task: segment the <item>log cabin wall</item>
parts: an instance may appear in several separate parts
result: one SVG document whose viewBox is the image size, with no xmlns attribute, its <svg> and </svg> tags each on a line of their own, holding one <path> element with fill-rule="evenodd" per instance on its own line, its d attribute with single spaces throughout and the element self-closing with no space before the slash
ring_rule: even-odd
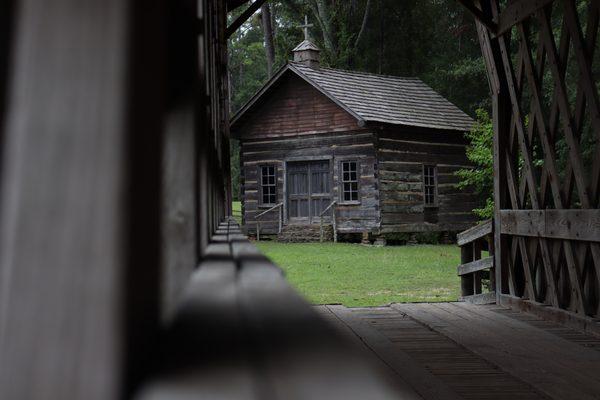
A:
<svg viewBox="0 0 600 400">
<path fill-rule="evenodd" d="M 378 138 L 379 180 L 381 216 L 381 233 L 437 231 L 449 231 L 456 232 L 472 226 L 477 220 L 472 211 L 483 203 L 472 190 L 463 190 L 456 187 L 459 180 L 455 172 L 463 168 L 472 167 L 465 154 L 467 142 L 462 132 L 438 130 L 405 126 L 401 127 L 388 127 L 381 128 Z M 424 205 L 423 169 L 424 165 L 435 166 L 437 171 L 436 181 L 437 185 L 436 205 L 432 207 Z"/>
<path fill-rule="evenodd" d="M 366 229 L 371 231 L 378 226 L 379 215 L 378 210 L 377 184 L 375 177 L 376 168 L 375 133 L 363 130 L 335 133 L 326 133 L 315 135 L 304 135 L 300 137 L 282 137 L 274 139 L 241 140 L 241 181 L 244 221 L 250 233 L 256 232 L 255 216 L 270 207 L 261 206 L 259 196 L 260 189 L 259 180 L 259 169 L 261 165 L 275 165 L 277 169 L 277 203 L 283 202 L 286 218 L 288 214 L 285 198 L 287 191 L 286 185 L 287 162 L 327 160 L 329 164 L 332 198 L 338 201 L 338 228 L 340 232 L 361 232 Z M 340 162 L 344 160 L 358 161 L 359 170 L 359 204 L 345 204 L 341 201 L 340 188 Z M 278 225 L 278 211 L 274 211 L 261 219 L 261 233 L 276 233 Z"/>
</svg>

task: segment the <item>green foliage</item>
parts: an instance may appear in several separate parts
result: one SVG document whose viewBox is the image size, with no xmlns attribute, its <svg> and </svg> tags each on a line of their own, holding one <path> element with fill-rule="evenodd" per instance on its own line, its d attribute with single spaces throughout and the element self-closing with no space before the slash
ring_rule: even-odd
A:
<svg viewBox="0 0 600 400">
<path fill-rule="evenodd" d="M 469 13 L 454 0 L 389 0 L 371 1 L 369 12 L 365 14 L 367 0 L 338 1 L 330 0 L 270 0 L 274 35 L 275 59 L 274 72 L 292 58 L 292 49 L 303 40 L 303 33 L 299 26 L 307 15 L 314 27 L 310 29 L 311 40 L 321 48 L 321 65 L 330 67 L 401 76 L 418 76 L 434 89 L 472 116 L 479 107 L 488 107 L 488 89 L 474 22 Z M 229 74 L 231 90 L 230 101 L 232 114 L 243 106 L 262 86 L 268 80 L 266 55 L 260 14 L 256 13 L 229 39 Z M 239 191 L 239 164 L 236 145 L 232 144 L 232 165 L 234 193 L 237 199 Z M 241 7 L 228 17 L 232 20 L 243 11 Z"/>
<path fill-rule="evenodd" d="M 471 144 L 467 147 L 467 158 L 474 163 L 476 167 L 472 169 L 461 169 L 457 173 L 461 180 L 459 184 L 459 188 L 474 187 L 481 196 L 486 199 L 484 207 L 473 210 L 476 215 L 483 219 L 492 218 L 494 210 L 493 193 L 493 126 L 492 121 L 488 113 L 482 109 L 476 110 L 476 123 L 470 132 L 466 134 Z"/>
<path fill-rule="evenodd" d="M 270 5 L 273 18 L 274 38 L 276 53 L 275 70 L 285 64 L 292 56 L 291 50 L 304 39 L 302 31 L 299 27 L 306 14 L 314 25 L 310 32 L 312 41 L 322 49 L 321 62 L 323 66 L 401 76 L 418 76 L 452 102 L 473 116 L 475 109 L 488 106 L 488 89 L 474 21 L 468 12 L 454 0 L 382 0 L 378 1 L 356 0 L 349 1 L 319 0 L 271 0 Z M 260 15 L 256 13 L 230 40 L 230 74 L 232 86 L 232 109 L 237 111 L 267 80 L 266 58 Z M 365 13 L 368 2 L 370 5 L 369 12 Z"/>
<path fill-rule="evenodd" d="M 460 264 L 460 249 L 454 245 L 430 245 L 377 247 L 343 243 L 327 243 L 295 244 L 261 241 L 256 243 L 259 249 L 283 269 L 289 282 L 312 303 L 319 304 L 341 303 L 347 306 L 377 306 L 397 302 L 419 302 L 456 301 L 459 295 L 459 279 L 456 275 L 456 265 Z"/>
</svg>

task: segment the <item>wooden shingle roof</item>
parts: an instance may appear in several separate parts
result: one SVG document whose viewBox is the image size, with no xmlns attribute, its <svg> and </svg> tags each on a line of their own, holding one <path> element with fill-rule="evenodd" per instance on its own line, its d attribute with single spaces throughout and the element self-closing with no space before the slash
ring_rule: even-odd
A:
<svg viewBox="0 0 600 400">
<path fill-rule="evenodd" d="M 471 129 L 474 120 L 418 78 L 408 78 L 326 68 L 315 69 L 300 63 L 289 62 L 232 118 L 232 124 L 236 123 L 243 115 L 285 72 L 290 71 L 295 73 L 359 120 L 359 123 L 373 122 L 422 127 L 438 129 L 466 131 Z"/>
</svg>

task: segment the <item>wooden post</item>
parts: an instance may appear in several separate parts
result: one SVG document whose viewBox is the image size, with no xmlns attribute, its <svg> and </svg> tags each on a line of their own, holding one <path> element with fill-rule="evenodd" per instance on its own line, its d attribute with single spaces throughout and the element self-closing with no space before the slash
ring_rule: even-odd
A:
<svg viewBox="0 0 600 400">
<path fill-rule="evenodd" d="M 257 241 L 260 241 L 260 222 L 258 219 L 256 222 L 256 233 Z"/>
<path fill-rule="evenodd" d="M 501 237 L 501 221 L 500 210 L 508 206 L 507 171 L 505 156 L 508 146 L 511 118 L 511 109 L 506 77 L 504 71 L 501 52 L 497 38 L 492 38 L 489 31 L 478 21 L 477 26 L 482 53 L 484 57 L 490 89 L 492 96 L 492 104 L 494 131 L 494 206 L 495 206 L 493 227 L 495 252 L 494 257 L 496 293 L 496 300 L 499 304 L 500 295 L 508 291 L 508 264 L 506 260 L 509 250 L 506 244 L 506 240 Z M 483 14 L 488 18 L 493 17 L 491 1 L 482 1 L 481 5 Z"/>
<path fill-rule="evenodd" d="M 472 274 L 473 278 L 472 277 L 473 283 L 473 294 L 478 294 L 482 293 L 482 271 L 477 271 Z M 472 261 L 481 260 L 481 255 L 482 239 L 477 239 L 479 240 L 474 241 L 472 247 L 473 254 L 472 257 Z"/>
<path fill-rule="evenodd" d="M 15 34 L 11 36 L 11 79 L 1 148 L 3 152 L 2 195 L 0 202 L 0 268 L 2 301 L 0 312 L 0 399 L 68 398 L 89 400 L 131 398 L 133 389 L 150 366 L 148 358 L 154 356 L 159 330 L 161 291 L 160 178 L 164 104 L 167 14 L 163 0 L 148 5 L 126 0 L 58 0 L 51 2 L 19 1 L 18 16 L 12 19 Z"/>
<path fill-rule="evenodd" d="M 493 227 L 492 230 L 492 234 L 487 236 L 486 239 L 488 243 L 488 249 L 489 255 L 490 257 L 494 257 L 494 242 Z M 497 268 L 493 267 L 490 270 L 490 292 L 492 291 L 496 291 L 496 278 L 495 273 L 496 269 Z"/>
<path fill-rule="evenodd" d="M 278 229 L 278 233 L 281 233 L 282 229 L 282 222 L 283 216 L 282 209 L 283 205 L 280 205 L 279 208 L 279 212 Z"/>
<path fill-rule="evenodd" d="M 473 274 L 467 274 L 465 275 L 461 275 L 461 297 L 469 296 L 474 294 L 473 287 L 474 289 L 474 283 Z M 473 253 L 473 246 L 471 242 L 462 246 L 461 247 L 461 264 L 466 264 L 472 261 Z"/>
<path fill-rule="evenodd" d="M 336 214 L 336 211 L 335 204 L 332 208 L 332 223 L 334 238 L 334 243 L 337 243 L 338 239 L 337 234 Z"/>
<path fill-rule="evenodd" d="M 322 243 L 324 240 L 323 223 L 323 217 L 321 214 L 320 219 L 320 242 Z"/>
</svg>

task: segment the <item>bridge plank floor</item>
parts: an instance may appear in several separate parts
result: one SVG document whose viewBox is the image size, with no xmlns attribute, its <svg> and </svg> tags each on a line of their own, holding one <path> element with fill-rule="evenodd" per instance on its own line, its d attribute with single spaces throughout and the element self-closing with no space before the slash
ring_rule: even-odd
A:
<svg viewBox="0 0 600 400">
<path fill-rule="evenodd" d="M 525 399 L 600 399 L 600 338 L 586 334 L 543 320 L 530 314 L 515 312 L 499 306 L 477 306 L 464 303 L 430 303 L 426 304 L 395 304 L 389 307 L 363 308 L 347 308 L 339 305 L 317 306 L 317 311 L 375 358 L 385 371 L 388 378 L 410 386 L 424 399 Z"/>
</svg>

